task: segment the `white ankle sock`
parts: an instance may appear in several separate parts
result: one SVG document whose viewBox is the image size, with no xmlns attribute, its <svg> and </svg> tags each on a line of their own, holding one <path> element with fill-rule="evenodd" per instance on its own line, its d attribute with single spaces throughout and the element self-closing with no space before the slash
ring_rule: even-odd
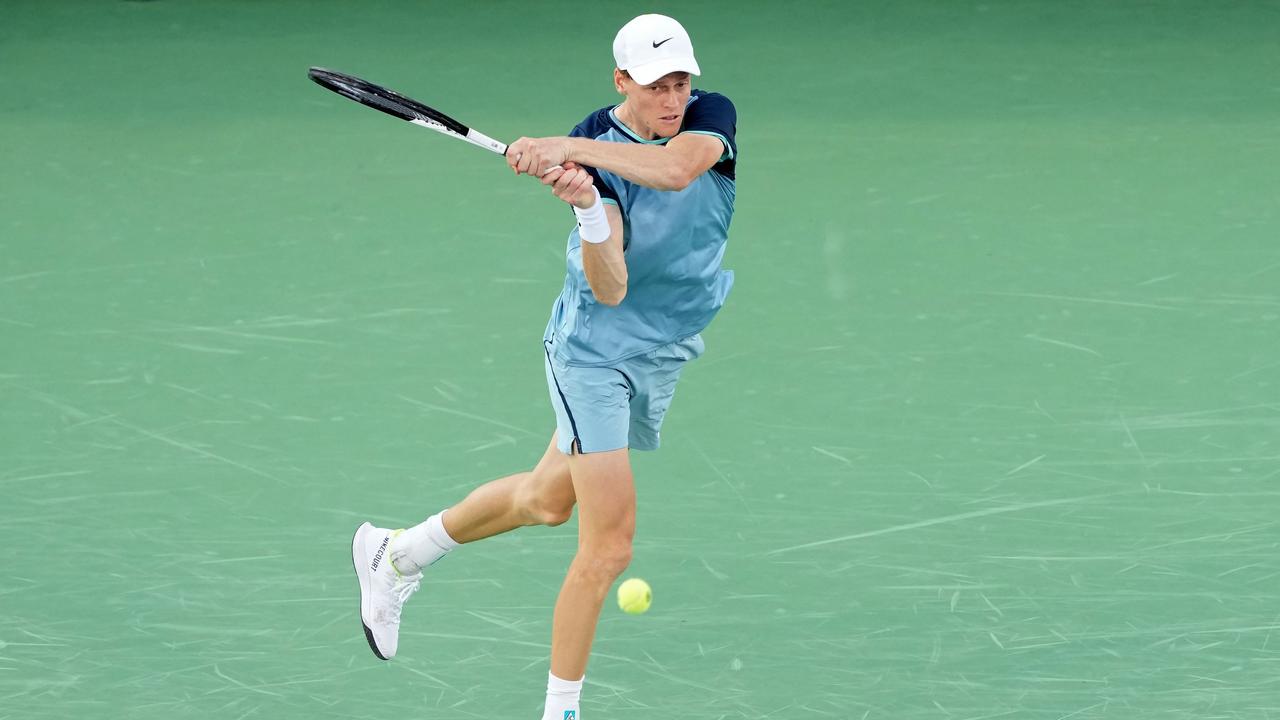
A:
<svg viewBox="0 0 1280 720">
<path fill-rule="evenodd" d="M 399 534 L 392 542 L 390 555 L 395 568 L 403 574 L 414 574 L 437 561 L 458 545 L 445 531 L 442 519 L 446 510 L 432 516 L 425 521 Z"/>
<path fill-rule="evenodd" d="M 581 714 L 579 710 L 579 701 L 584 678 L 574 681 L 563 680 L 549 673 L 546 703 L 542 720 L 581 720 Z"/>
</svg>

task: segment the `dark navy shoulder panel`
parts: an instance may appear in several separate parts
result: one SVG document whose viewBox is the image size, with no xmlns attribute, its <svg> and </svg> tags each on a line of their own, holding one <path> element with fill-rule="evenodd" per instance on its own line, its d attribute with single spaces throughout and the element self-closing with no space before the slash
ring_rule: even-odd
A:
<svg viewBox="0 0 1280 720">
<path fill-rule="evenodd" d="M 610 107 L 605 107 L 591 113 L 569 133 L 569 137 L 584 137 L 590 139 L 596 139 L 608 132 L 612 127 L 609 117 Z M 594 184 L 603 199 L 608 199 L 619 204 L 618 192 L 604 181 L 596 168 L 583 165 L 582 167 L 592 176 Z"/>
<path fill-rule="evenodd" d="M 694 89 L 691 94 L 691 99 L 686 111 L 682 132 L 696 132 L 716 135 L 722 138 L 727 145 L 726 156 L 711 169 L 733 180 L 735 176 L 738 149 L 736 143 L 736 109 L 731 101 L 722 94 Z"/>
<path fill-rule="evenodd" d="M 610 107 L 605 107 L 591 113 L 570 132 L 569 137 L 583 137 L 594 139 L 608 131 L 612 126 L 609 119 L 609 113 Z"/>
</svg>

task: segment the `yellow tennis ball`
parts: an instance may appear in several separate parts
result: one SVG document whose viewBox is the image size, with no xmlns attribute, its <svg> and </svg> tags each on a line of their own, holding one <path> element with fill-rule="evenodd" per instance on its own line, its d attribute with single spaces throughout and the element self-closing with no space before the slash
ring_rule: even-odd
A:
<svg viewBox="0 0 1280 720">
<path fill-rule="evenodd" d="M 647 582 L 638 578 L 629 578 L 619 586 L 617 596 L 620 609 L 629 614 L 641 614 L 648 610 L 652 601 L 652 591 Z"/>
</svg>

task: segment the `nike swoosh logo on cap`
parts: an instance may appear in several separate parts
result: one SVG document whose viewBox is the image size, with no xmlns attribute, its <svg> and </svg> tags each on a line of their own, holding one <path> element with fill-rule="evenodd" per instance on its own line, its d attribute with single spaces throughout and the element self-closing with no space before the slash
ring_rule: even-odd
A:
<svg viewBox="0 0 1280 720">
<path fill-rule="evenodd" d="M 659 42 L 653 42 L 652 45 L 655 49 L 659 47 L 667 42 L 674 37 L 670 37 Z"/>
</svg>

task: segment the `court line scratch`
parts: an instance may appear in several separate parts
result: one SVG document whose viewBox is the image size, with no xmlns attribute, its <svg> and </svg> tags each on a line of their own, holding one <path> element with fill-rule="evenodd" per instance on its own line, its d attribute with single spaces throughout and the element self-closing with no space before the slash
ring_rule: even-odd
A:
<svg viewBox="0 0 1280 720">
<path fill-rule="evenodd" d="M 45 479 L 59 477 L 66 477 L 90 474 L 92 470 L 78 470 L 74 471 L 58 472 L 24 476 L 11 478 L 0 478 L 0 482 L 5 483 L 24 482 L 24 481 Z"/>
<path fill-rule="evenodd" d="M 1275 368 L 1280 368 L 1280 363 L 1272 363 L 1238 373 L 1225 379 L 1228 381 L 1236 380 L 1256 373 L 1261 372 Z"/>
<path fill-rule="evenodd" d="M 112 422 L 143 435 L 201 456 L 221 462 L 259 476 L 267 478 L 286 485 L 290 484 L 278 477 L 269 473 L 197 447 L 144 429 L 113 417 Z"/>
<path fill-rule="evenodd" d="M 1026 334 L 1024 338 L 1044 343 L 1084 352 L 1103 358 L 1102 354 L 1097 351 L 1087 347 L 1059 340 L 1044 337 L 1033 334 Z"/>
<path fill-rule="evenodd" d="M 214 327 L 192 325 L 173 328 L 156 330 L 155 332 L 201 332 L 255 340 L 259 340 L 288 343 L 319 345 L 335 345 L 336 343 L 328 341 L 304 338 L 237 331 Z"/>
<path fill-rule="evenodd" d="M 1021 293 L 990 291 L 981 291 L 977 294 L 1013 297 L 1058 300 L 1139 308 L 1172 311 L 1179 311 L 1177 307 L 1153 304 L 1079 297 L 1032 293 Z"/>
<path fill-rule="evenodd" d="M 250 691 L 276 697 L 283 697 L 282 695 L 251 686 L 241 681 L 235 679 L 223 673 L 215 663 L 214 668 L 215 674 L 237 686 Z M 219 692 L 216 690 L 210 692 Z"/>
<path fill-rule="evenodd" d="M 0 284 L 5 284 L 31 278 L 39 277 L 51 274 L 52 271 L 38 271 L 34 272 L 16 275 L 0 278 Z"/>
<path fill-rule="evenodd" d="M 719 467 L 715 464 L 696 442 L 691 441 L 691 444 L 706 463 L 713 471 L 735 494 L 744 508 L 750 516 L 754 517 L 754 513 L 742 494 L 732 483 Z"/>
<path fill-rule="evenodd" d="M 908 470 L 907 473 L 918 479 L 922 480 L 931 490 L 934 487 L 930 481 L 925 477 L 918 473 Z"/>
<path fill-rule="evenodd" d="M 849 459 L 820 447 L 815 446 L 811 446 L 813 450 L 819 453 L 835 459 L 852 466 L 854 464 Z"/>
<path fill-rule="evenodd" d="M 1020 471 L 1032 466 L 1044 459 L 1047 456 L 1043 454 L 1017 467 L 1006 473 L 1006 476 L 1014 475 Z"/>
<path fill-rule="evenodd" d="M 1108 493 L 1029 503 L 1019 505 L 993 508 L 965 513 L 942 516 L 900 525 L 782 548 L 765 553 L 766 557 L 794 551 L 883 535 L 988 516 L 1093 500 L 1117 496 L 1126 493 Z"/>
<path fill-rule="evenodd" d="M 210 564 L 220 564 L 255 561 L 271 559 L 276 559 L 286 557 L 284 554 L 273 554 L 269 555 L 251 556 L 243 557 L 225 558 L 201 561 L 199 564 L 205 565 Z"/>
<path fill-rule="evenodd" d="M 398 398 L 421 407 L 440 412 L 491 424 L 500 427 L 515 431 L 527 435 L 536 435 L 533 432 L 489 418 L 473 414 L 428 403 L 402 395 L 397 395 Z"/>
<path fill-rule="evenodd" d="M 1119 418 L 1122 426 L 1138 454 L 1141 461 L 1144 466 L 1148 466 L 1149 464 L 1142 450 L 1123 415 L 1120 415 Z"/>
</svg>

